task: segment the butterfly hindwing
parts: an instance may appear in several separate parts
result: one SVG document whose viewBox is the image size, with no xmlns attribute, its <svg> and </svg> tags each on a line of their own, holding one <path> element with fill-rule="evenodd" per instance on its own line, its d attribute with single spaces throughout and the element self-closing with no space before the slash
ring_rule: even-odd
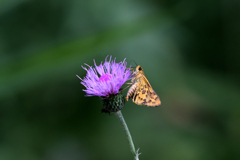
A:
<svg viewBox="0 0 240 160">
<path fill-rule="evenodd" d="M 136 92 L 134 93 L 136 93 L 133 97 L 133 102 L 139 105 L 145 105 L 151 107 L 159 106 L 161 103 L 161 102 L 158 96 L 154 90 L 152 88 L 150 84 L 146 78 L 147 77 L 143 76 L 141 81 L 137 82 L 140 83 L 138 88 L 136 88 Z"/>
<path fill-rule="evenodd" d="M 145 88 L 144 87 L 144 86 L 141 81 L 137 82 L 139 83 L 137 89 L 136 87 L 136 91 L 134 95 L 132 101 L 133 99 L 133 102 L 139 105 L 145 105 L 146 101 L 147 94 L 145 93 L 147 92 Z"/>
</svg>

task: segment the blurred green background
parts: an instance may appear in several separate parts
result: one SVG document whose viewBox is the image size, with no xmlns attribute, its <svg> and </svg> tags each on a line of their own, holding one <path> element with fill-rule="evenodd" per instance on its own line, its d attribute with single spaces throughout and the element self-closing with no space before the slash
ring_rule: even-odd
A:
<svg viewBox="0 0 240 160">
<path fill-rule="evenodd" d="M 155 108 L 148 108 L 144 106 L 137 106 L 129 100 L 122 111 L 132 135 L 136 148 L 140 148 L 141 155 L 139 160 L 214 160 L 239 159 L 240 155 L 240 73 L 240 19 L 240 0 L 199 0 L 195 1 L 187 0 L 165 0 L 161 1 L 153 0 L 104 0 L 98 1 L 90 0 L 86 1 L 76 0 L 1 0 L 0 5 L 0 160 L 112 160 L 133 159 L 125 135 L 117 118 L 113 115 L 104 114 L 100 112 L 102 105 L 99 97 L 84 97 L 83 87 L 75 74 L 84 77 L 86 73 L 80 66 L 86 63 L 93 66 L 93 58 L 99 64 L 108 54 L 117 57 L 117 63 L 126 58 L 128 62 L 134 60 L 143 67 L 146 76 L 162 101 L 162 106 Z"/>
</svg>

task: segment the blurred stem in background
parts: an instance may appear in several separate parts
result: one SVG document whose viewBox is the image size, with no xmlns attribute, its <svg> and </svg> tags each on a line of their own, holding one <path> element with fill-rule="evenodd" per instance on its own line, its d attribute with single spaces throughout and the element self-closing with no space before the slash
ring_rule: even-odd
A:
<svg viewBox="0 0 240 160">
<path fill-rule="evenodd" d="M 129 143 L 130 149 L 132 153 L 134 156 L 135 160 L 139 160 L 138 156 L 141 154 L 138 153 L 138 149 L 136 152 L 134 145 L 130 132 L 125 121 L 123 116 L 121 112 L 121 110 L 120 110 L 116 112 L 115 113 L 115 114 L 119 120 L 122 126 L 127 137 L 127 139 Z"/>
</svg>

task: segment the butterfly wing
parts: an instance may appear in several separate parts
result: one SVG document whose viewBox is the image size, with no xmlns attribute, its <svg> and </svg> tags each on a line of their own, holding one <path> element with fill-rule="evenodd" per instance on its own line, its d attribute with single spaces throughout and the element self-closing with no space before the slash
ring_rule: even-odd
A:
<svg viewBox="0 0 240 160">
<path fill-rule="evenodd" d="M 145 76 L 142 76 L 142 78 L 139 82 L 138 80 L 139 85 L 138 83 L 134 96 L 133 94 L 133 102 L 139 105 L 145 105 L 149 107 L 155 107 L 160 105 L 161 103 L 160 99 L 156 93 L 153 89 Z"/>
</svg>

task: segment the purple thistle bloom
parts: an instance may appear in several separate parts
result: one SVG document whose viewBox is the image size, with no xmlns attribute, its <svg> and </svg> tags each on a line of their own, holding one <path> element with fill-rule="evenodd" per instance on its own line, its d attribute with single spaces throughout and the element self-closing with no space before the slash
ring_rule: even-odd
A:
<svg viewBox="0 0 240 160">
<path fill-rule="evenodd" d="M 126 68 L 127 63 L 125 61 L 117 63 L 115 62 L 116 58 L 115 59 L 111 61 L 111 55 L 109 61 L 107 61 L 107 56 L 103 65 L 101 61 L 101 65 L 97 66 L 94 59 L 94 63 L 95 67 L 90 66 L 86 64 L 84 65 L 88 66 L 88 69 L 82 66 L 83 69 L 87 71 L 86 78 L 85 76 L 82 80 L 78 75 L 76 75 L 82 82 L 80 83 L 86 87 L 86 89 L 82 91 L 86 91 L 86 96 L 95 96 L 108 97 L 111 95 L 117 95 L 119 92 L 121 87 L 125 82 L 131 78 L 132 74 L 130 70 Z"/>
</svg>

